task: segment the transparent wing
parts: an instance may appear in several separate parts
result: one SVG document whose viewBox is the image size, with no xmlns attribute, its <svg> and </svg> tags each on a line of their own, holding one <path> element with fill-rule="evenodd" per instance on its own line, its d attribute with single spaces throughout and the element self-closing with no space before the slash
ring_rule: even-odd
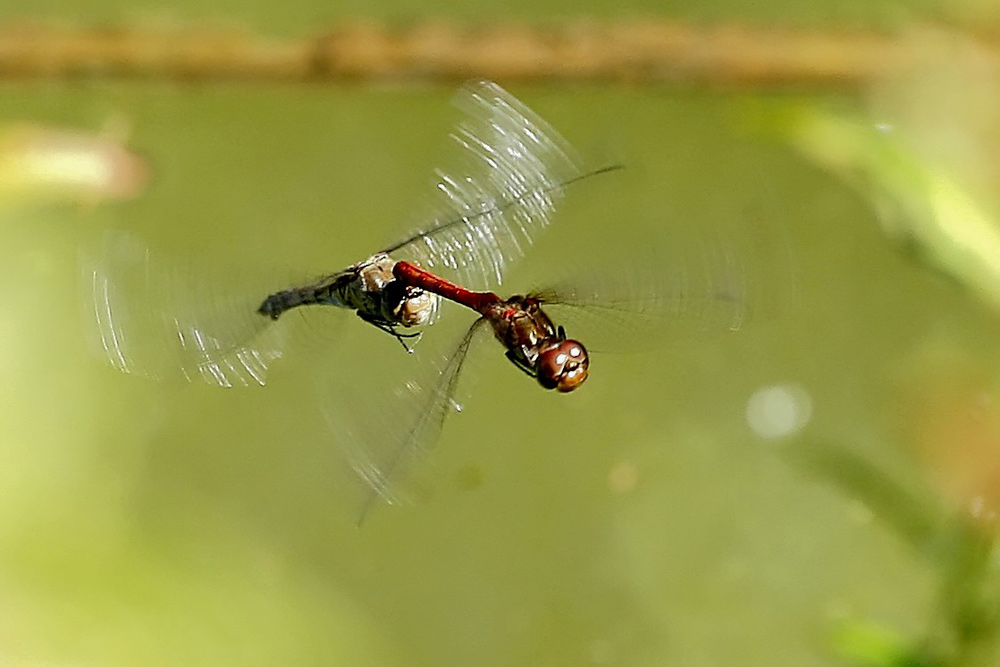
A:
<svg viewBox="0 0 1000 667">
<path fill-rule="evenodd" d="M 565 140 L 541 118 L 496 84 L 484 81 L 468 85 L 457 95 L 456 104 L 465 115 L 452 136 L 458 154 L 453 171 L 438 171 L 435 197 L 424 230 L 386 249 L 388 253 L 413 261 L 430 270 L 451 270 L 459 282 L 472 289 L 493 289 L 501 284 L 508 264 L 521 257 L 536 236 L 549 222 L 566 186 L 582 176 L 577 156 Z"/>
<path fill-rule="evenodd" d="M 691 330 L 701 333 L 736 331 L 743 327 L 750 317 L 751 302 L 746 263 L 743 258 L 721 246 L 707 243 L 697 250 L 688 249 L 683 253 L 656 252 L 650 249 L 603 269 L 590 271 L 534 292 L 556 324 L 564 326 L 569 337 L 579 339 L 592 351 L 613 351 L 634 349 L 657 344 L 677 330 Z"/>
<path fill-rule="evenodd" d="M 275 332 L 269 329 L 270 320 L 255 312 L 268 291 L 253 290 L 254 281 L 228 272 L 197 271 L 189 266 L 157 257 L 137 238 L 122 232 L 107 232 L 96 246 L 82 252 L 80 261 L 86 326 L 92 347 L 114 367 L 123 372 L 159 379 L 181 376 L 189 381 L 197 379 L 220 386 L 264 385 L 269 367 L 283 355 Z"/>
<path fill-rule="evenodd" d="M 341 368 L 332 373 L 322 372 L 316 375 L 329 426 L 355 476 L 362 482 L 357 508 L 359 525 L 379 500 L 393 504 L 410 500 L 408 489 L 415 488 L 413 470 L 436 441 L 448 414 L 459 409 L 455 394 L 461 370 L 470 350 L 490 327 L 479 319 L 466 331 L 457 344 L 440 353 L 428 353 L 425 348 L 420 355 L 393 357 L 390 364 L 367 364 L 367 372 Z"/>
</svg>

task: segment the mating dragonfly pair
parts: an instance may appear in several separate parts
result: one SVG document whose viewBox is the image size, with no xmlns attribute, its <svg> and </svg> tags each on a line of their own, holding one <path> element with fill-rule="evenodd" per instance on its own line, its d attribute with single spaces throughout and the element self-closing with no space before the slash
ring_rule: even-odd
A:
<svg viewBox="0 0 1000 667">
<path fill-rule="evenodd" d="M 393 336 L 411 353 L 420 331 L 437 318 L 443 299 L 475 311 L 479 316 L 429 384 L 416 386 L 423 395 L 413 423 L 384 423 L 381 435 L 350 444 L 354 469 L 372 490 L 362 509 L 362 519 L 376 498 L 394 500 L 393 487 L 406 462 L 436 439 L 454 402 L 455 389 L 466 353 L 480 332 L 492 330 L 512 364 L 546 388 L 569 393 L 588 378 L 589 356 L 584 344 L 573 339 L 545 313 L 549 305 L 596 309 L 594 319 L 670 316 L 692 310 L 724 311 L 724 325 L 735 330 L 743 318 L 743 304 L 732 276 L 688 275 L 666 289 L 649 275 L 639 277 L 648 287 L 641 298 L 596 286 L 541 290 L 504 299 L 493 292 L 503 281 L 506 271 L 549 223 L 558 203 L 572 183 L 617 169 L 616 165 L 588 171 L 564 139 L 533 112 L 495 84 L 482 82 L 465 86 L 456 101 L 465 116 L 452 136 L 459 150 L 460 163 L 453 173 L 437 172 L 438 211 L 422 230 L 343 270 L 264 295 L 252 309 L 243 305 L 228 318 L 219 316 L 229 305 L 215 302 L 191 305 L 192 285 L 174 268 L 155 265 L 144 246 L 125 234 L 110 234 L 100 252 L 86 263 L 88 291 L 100 346 L 112 365 L 125 372 L 152 375 L 179 369 L 188 379 L 199 378 L 216 385 L 265 384 L 270 364 L 283 355 L 279 342 L 262 343 L 256 336 L 267 323 L 306 306 L 331 306 L 355 311 L 362 320 Z M 441 276 L 442 272 L 456 275 L 454 282 Z"/>
</svg>

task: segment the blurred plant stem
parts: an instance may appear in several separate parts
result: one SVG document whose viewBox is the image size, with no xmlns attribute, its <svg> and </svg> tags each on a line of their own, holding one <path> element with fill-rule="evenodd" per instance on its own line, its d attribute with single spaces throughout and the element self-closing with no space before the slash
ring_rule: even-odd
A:
<svg viewBox="0 0 1000 667">
<path fill-rule="evenodd" d="M 996 556 L 996 537 L 981 525 L 951 514 L 935 501 L 929 490 L 906 485 L 872 463 L 845 448 L 823 443 L 805 442 L 787 451 L 795 463 L 832 483 L 849 497 L 862 503 L 909 544 L 941 573 L 942 585 L 926 637 L 920 640 L 906 640 L 893 631 L 864 619 L 840 621 L 832 638 L 834 651 L 852 664 L 874 667 L 988 667 L 996 664 L 1000 650 L 1000 570 Z"/>
<path fill-rule="evenodd" d="M 263 79 L 460 80 L 476 77 L 510 80 L 576 80 L 752 86 L 797 85 L 859 85 L 912 64 L 921 47 L 904 35 L 871 31 L 827 31 L 733 24 L 699 25 L 659 19 L 612 21 L 580 19 L 545 25 L 510 22 L 470 25 L 428 19 L 408 24 L 385 24 L 362 20 L 341 22 L 325 30 L 295 39 L 279 40 L 242 31 L 121 26 L 116 28 L 66 29 L 20 24 L 0 25 L 0 76 L 7 79 L 88 76 L 190 79 Z M 983 36 L 988 47 L 1000 53 L 1000 37 Z"/>
<path fill-rule="evenodd" d="M 874 121 L 803 107 L 797 112 L 786 110 L 786 130 L 794 144 L 805 154 L 833 171 L 871 198 L 886 234 L 928 263 L 942 270 L 976 292 L 995 308 L 1000 308 L 1000 230 L 992 206 L 981 198 L 955 172 L 935 165 L 923 158 L 889 128 L 879 127 Z"/>
<path fill-rule="evenodd" d="M 837 110 L 825 108 L 815 100 L 777 101 L 750 109 L 766 131 L 777 133 L 810 160 L 837 175 L 869 200 L 885 233 L 924 262 L 958 281 L 995 310 L 1000 309 L 1000 199 L 997 195 L 1000 178 L 1000 134 L 996 120 L 1000 111 L 1000 60 L 993 44 L 961 32 L 925 29 L 910 32 L 915 59 L 887 76 L 873 80 L 863 91 L 866 104 L 863 109 Z"/>
</svg>

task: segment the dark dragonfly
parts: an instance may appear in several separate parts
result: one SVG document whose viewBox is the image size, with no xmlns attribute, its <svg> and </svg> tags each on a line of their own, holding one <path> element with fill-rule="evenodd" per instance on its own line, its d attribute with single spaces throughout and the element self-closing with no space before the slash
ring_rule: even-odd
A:
<svg viewBox="0 0 1000 667">
<path fill-rule="evenodd" d="M 101 353 L 120 371 L 158 377 L 180 373 L 189 380 L 196 378 L 222 386 L 264 384 L 271 363 L 282 356 L 283 340 L 265 330 L 268 322 L 305 305 L 325 305 L 354 310 L 361 319 L 396 337 L 408 350 L 412 350 L 410 328 L 433 323 L 439 309 L 439 296 L 418 286 L 397 281 L 392 270 L 400 258 L 426 268 L 454 275 L 461 284 L 485 290 L 499 286 L 510 263 L 518 258 L 549 223 L 567 185 L 617 166 L 584 173 L 573 149 L 545 121 L 493 82 L 477 82 L 462 88 L 455 101 L 464 116 L 451 137 L 458 150 L 457 166 L 449 172 L 436 171 L 435 203 L 423 229 L 343 270 L 276 291 L 263 287 L 256 298 L 243 296 L 234 291 L 212 288 L 216 277 L 183 268 L 179 263 L 160 259 L 133 236 L 109 232 L 100 248 L 84 258 L 89 319 L 96 323 L 94 339 Z"/>
</svg>

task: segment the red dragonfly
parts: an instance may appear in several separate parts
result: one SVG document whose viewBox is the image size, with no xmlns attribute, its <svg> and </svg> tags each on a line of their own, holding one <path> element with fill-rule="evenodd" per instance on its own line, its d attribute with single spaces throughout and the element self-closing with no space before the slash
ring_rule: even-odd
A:
<svg viewBox="0 0 1000 667">
<path fill-rule="evenodd" d="M 366 386 L 363 378 L 353 378 L 326 405 L 333 430 L 354 429 L 349 438 L 342 438 L 352 468 L 370 488 L 361 506 L 361 522 L 379 498 L 392 504 L 406 497 L 401 482 L 413 476 L 413 468 L 438 438 L 448 413 L 461 410 L 455 396 L 469 348 L 491 330 L 511 363 L 543 387 L 563 393 L 574 391 L 589 377 L 590 353 L 583 343 L 568 337 L 563 326 L 557 325 L 545 310 L 561 308 L 560 318 L 576 322 L 584 340 L 595 342 L 597 351 L 611 351 L 634 342 L 666 340 L 666 328 L 689 325 L 720 331 L 736 331 L 747 318 L 746 270 L 743 259 L 716 247 L 696 257 L 684 256 L 683 249 L 674 248 L 676 257 L 633 261 L 634 266 L 644 267 L 641 276 L 623 274 L 619 264 L 615 280 L 607 280 L 599 273 L 552 288 L 502 298 L 492 291 L 472 291 L 408 262 L 398 261 L 393 268 L 394 277 L 404 285 L 416 287 L 476 312 L 478 316 L 454 348 L 430 362 L 439 362 L 415 372 L 408 368 L 399 378 L 380 373 Z M 355 403 L 344 402 L 343 396 L 360 396 Z M 332 380 L 323 378 L 319 384 L 329 386 Z"/>
</svg>

